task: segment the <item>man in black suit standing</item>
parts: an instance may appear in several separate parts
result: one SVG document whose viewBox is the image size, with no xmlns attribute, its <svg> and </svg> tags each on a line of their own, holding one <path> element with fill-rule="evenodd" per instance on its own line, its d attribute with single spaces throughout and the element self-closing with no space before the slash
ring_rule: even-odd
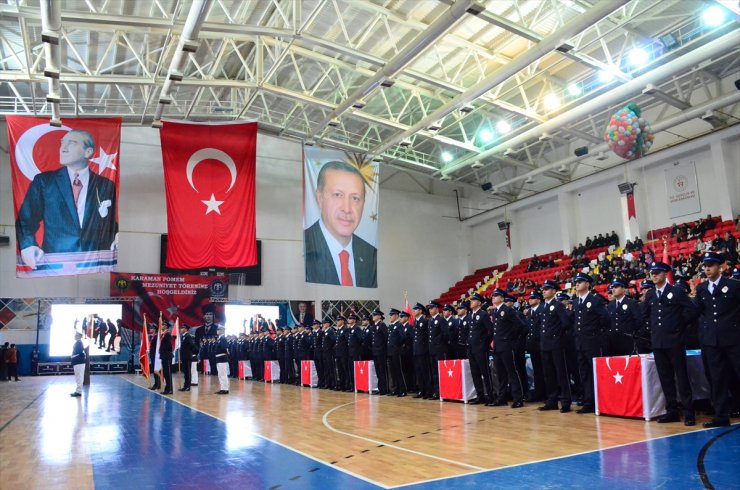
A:
<svg viewBox="0 0 740 490">
<path fill-rule="evenodd" d="M 730 426 L 730 406 L 728 395 L 732 373 L 740 379 L 740 315 L 740 282 L 722 276 L 720 267 L 724 262 L 722 255 L 712 252 L 708 252 L 703 255 L 703 268 L 708 279 L 697 287 L 696 301 L 701 315 L 699 319 L 699 338 L 702 350 L 706 355 L 710 371 L 711 397 L 715 413 L 713 420 L 704 424 L 706 428 Z"/>
<path fill-rule="evenodd" d="M 304 231 L 304 238 L 306 273 L 306 282 L 336 285 L 377 288 L 377 249 L 354 234 L 362 217 L 365 200 L 365 186 L 363 178 L 356 167 L 344 162 L 333 161 L 325 164 L 319 172 L 317 180 L 316 200 L 321 212 L 321 218 Z"/>
<path fill-rule="evenodd" d="M 193 335 L 188 332 L 189 328 L 185 323 L 180 325 L 181 345 L 180 349 L 181 369 L 184 375 L 184 386 L 178 391 L 190 391 L 192 378 L 191 364 L 195 355 L 197 361 L 197 349 Z"/>
<path fill-rule="evenodd" d="M 162 375 L 165 383 L 164 390 L 160 393 L 167 395 L 173 394 L 172 385 L 172 367 L 173 352 L 172 339 L 168 325 L 164 323 L 160 332 L 161 338 L 159 351 L 162 367 Z"/>
<path fill-rule="evenodd" d="M 687 370 L 684 336 L 685 328 L 697 315 L 697 308 L 691 301 L 683 288 L 670 285 L 666 280 L 667 274 L 672 268 L 663 262 L 653 262 L 650 268 L 650 273 L 656 288 L 647 292 L 646 299 L 646 316 L 650 323 L 651 339 L 656 367 L 666 403 L 666 414 L 658 418 L 659 423 L 679 422 L 677 384 L 684 413 L 684 425 L 689 426 L 695 425 L 695 416 L 692 406 L 693 398 Z"/>
<path fill-rule="evenodd" d="M 88 162 L 95 152 L 95 141 L 91 134 L 82 130 L 71 130 L 62 139 L 59 152 L 62 168 L 37 174 L 30 185 L 19 210 L 16 225 L 18 244 L 23 264 L 36 270 L 42 262 L 45 253 L 82 252 L 104 250 L 112 250 L 115 246 L 118 229 L 116 207 L 116 191 L 114 182 L 90 170 Z M 36 233 L 43 223 L 44 229 L 43 240 L 40 247 L 36 240 Z"/>
</svg>

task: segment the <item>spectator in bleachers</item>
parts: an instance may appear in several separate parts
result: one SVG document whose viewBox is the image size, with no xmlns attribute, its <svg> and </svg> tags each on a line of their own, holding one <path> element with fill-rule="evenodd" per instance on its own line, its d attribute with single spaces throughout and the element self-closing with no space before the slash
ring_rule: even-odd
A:
<svg viewBox="0 0 740 490">
<path fill-rule="evenodd" d="M 643 241 L 641 240 L 639 236 L 637 236 L 634 241 L 633 243 L 634 249 L 632 250 L 637 251 L 641 251 L 644 245 Z"/>
<path fill-rule="evenodd" d="M 615 247 L 619 247 L 619 238 L 615 231 L 613 230 L 611 235 L 610 237 L 609 244 L 615 246 Z"/>
<path fill-rule="evenodd" d="M 711 214 L 708 214 L 704 222 L 705 224 L 705 228 L 703 228 L 707 231 L 711 230 L 715 228 L 716 224 L 715 220 L 711 217 Z"/>
<path fill-rule="evenodd" d="M 679 228 L 677 224 L 674 222 L 671 227 L 670 235 L 673 237 L 676 237 L 678 233 Z"/>
<path fill-rule="evenodd" d="M 723 249 L 724 247 L 724 241 L 720 237 L 718 233 L 715 233 L 713 238 L 711 242 L 711 248 L 718 251 Z"/>
<path fill-rule="evenodd" d="M 624 248 L 625 253 L 626 252 L 630 252 L 634 251 L 634 247 L 631 241 L 630 240 L 626 240 Z"/>
<path fill-rule="evenodd" d="M 684 226 L 680 226 L 682 227 L 679 227 L 677 232 L 675 236 L 678 243 L 684 242 L 687 238 L 687 234 L 686 229 Z"/>
<path fill-rule="evenodd" d="M 585 246 L 586 250 L 593 248 L 593 242 L 590 237 L 587 237 L 586 239 Z"/>
</svg>

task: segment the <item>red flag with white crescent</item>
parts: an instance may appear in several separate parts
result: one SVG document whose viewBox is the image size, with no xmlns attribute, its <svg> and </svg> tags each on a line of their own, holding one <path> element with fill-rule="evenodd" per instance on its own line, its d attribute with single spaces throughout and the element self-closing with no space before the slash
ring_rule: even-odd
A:
<svg viewBox="0 0 740 490">
<path fill-rule="evenodd" d="M 461 360 L 446 360 L 438 362 L 439 376 L 439 383 L 440 397 L 444 399 L 457 400 L 463 400 L 463 372 Z"/>
<path fill-rule="evenodd" d="M 257 123 L 211 124 L 197 124 L 165 121 L 160 133 L 163 158 L 168 220 L 168 242 L 166 263 L 169 268 L 190 269 L 208 267 L 242 267 L 255 265 L 257 261 L 255 211 L 255 182 Z"/>
<path fill-rule="evenodd" d="M 631 417 L 643 417 L 643 409 L 641 373 L 641 359 L 637 356 L 621 356 L 619 357 L 600 357 L 595 359 L 595 372 L 597 391 L 596 396 L 599 413 Z"/>
<path fill-rule="evenodd" d="M 7 124 L 17 242 L 16 276 L 24 278 L 83 274 L 112 271 L 117 262 L 117 252 L 120 134 L 121 118 L 65 118 L 60 127 L 50 126 L 48 118 L 6 115 Z"/>
</svg>

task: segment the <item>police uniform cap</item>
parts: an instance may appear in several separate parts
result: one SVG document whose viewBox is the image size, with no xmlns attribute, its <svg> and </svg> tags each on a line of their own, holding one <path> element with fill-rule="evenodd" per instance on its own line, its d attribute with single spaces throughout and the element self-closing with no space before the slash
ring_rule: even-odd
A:
<svg viewBox="0 0 740 490">
<path fill-rule="evenodd" d="M 558 283 L 552 280 L 545 280 L 541 288 L 542 289 L 553 289 L 558 290 L 559 288 Z"/>
<path fill-rule="evenodd" d="M 352 313 L 348 315 L 347 319 L 350 320 L 352 319 L 357 320 L 358 318 L 358 316 L 356 314 Z"/>
<path fill-rule="evenodd" d="M 405 311 L 401 311 L 399 314 L 400 317 L 403 317 L 408 318 L 409 316 L 409 314 Z"/>
<path fill-rule="evenodd" d="M 507 296 L 507 292 L 500 288 L 495 288 L 492 293 L 491 296 L 500 296 L 505 297 Z"/>
<path fill-rule="evenodd" d="M 374 316 L 383 316 L 384 314 L 380 309 L 376 308 L 376 309 L 372 311 L 371 315 Z"/>
<path fill-rule="evenodd" d="M 591 284 L 593 280 L 590 276 L 582 272 L 577 274 L 575 278 L 575 282 L 579 282 L 583 281 L 587 282 Z"/>
<path fill-rule="evenodd" d="M 532 291 L 531 291 L 529 295 L 529 299 L 537 299 L 542 300 L 543 298 L 542 294 L 538 291 L 534 290 Z"/>
<path fill-rule="evenodd" d="M 392 307 L 389 311 L 389 314 L 392 315 L 398 315 L 400 314 L 400 310 L 393 308 Z"/>
<path fill-rule="evenodd" d="M 470 299 L 472 300 L 476 300 L 482 303 L 485 302 L 485 298 L 480 294 L 478 293 L 476 293 L 472 295 Z"/>
<path fill-rule="evenodd" d="M 412 309 L 417 310 L 425 311 L 426 308 L 422 304 L 417 302 L 412 308 Z"/>
<path fill-rule="evenodd" d="M 671 267 L 667 264 L 663 262 L 656 261 L 651 264 L 650 268 L 650 272 L 669 272 L 671 271 Z"/>
<path fill-rule="evenodd" d="M 445 311 L 455 312 L 453 311 L 455 310 L 453 306 L 449 304 L 445 304 L 443 308 L 444 312 Z"/>
<path fill-rule="evenodd" d="M 716 263 L 720 264 L 724 262 L 724 260 L 721 254 L 715 252 L 709 251 L 702 256 L 702 261 L 705 263 Z"/>
<path fill-rule="evenodd" d="M 461 303 L 457 305 L 457 308 L 460 309 L 469 309 L 470 306 L 468 301 L 462 301 Z"/>
<path fill-rule="evenodd" d="M 643 280 L 640 285 L 640 288 L 643 289 L 654 289 L 655 287 L 655 285 L 653 281 L 649 280 Z"/>
<path fill-rule="evenodd" d="M 611 284 L 610 283 L 611 288 L 620 287 L 625 288 L 627 287 L 626 283 L 622 280 L 616 279 L 617 280 L 613 280 Z"/>
<path fill-rule="evenodd" d="M 427 308 L 440 308 L 441 305 L 437 302 L 435 301 L 431 301 L 427 304 Z"/>
<path fill-rule="evenodd" d="M 559 292 L 556 296 L 556 299 L 560 301 L 569 300 L 571 299 L 569 295 L 567 293 L 563 292 Z"/>
<path fill-rule="evenodd" d="M 346 319 L 343 315 L 337 315 L 336 317 L 336 321 L 337 321 L 341 320 L 346 321 L 347 317 Z"/>
</svg>

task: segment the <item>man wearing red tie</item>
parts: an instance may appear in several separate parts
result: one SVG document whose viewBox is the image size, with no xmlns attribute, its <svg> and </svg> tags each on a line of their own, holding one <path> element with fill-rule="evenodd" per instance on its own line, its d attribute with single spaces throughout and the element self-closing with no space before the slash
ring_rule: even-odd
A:
<svg viewBox="0 0 740 490">
<path fill-rule="evenodd" d="M 307 282 L 347 286 L 370 287 L 377 287 L 377 249 L 354 234 L 360 223 L 365 203 L 365 184 L 357 168 L 345 162 L 333 161 L 325 164 L 319 172 L 317 180 L 316 200 L 321 212 L 321 218 L 304 231 L 304 239 Z"/>
</svg>

